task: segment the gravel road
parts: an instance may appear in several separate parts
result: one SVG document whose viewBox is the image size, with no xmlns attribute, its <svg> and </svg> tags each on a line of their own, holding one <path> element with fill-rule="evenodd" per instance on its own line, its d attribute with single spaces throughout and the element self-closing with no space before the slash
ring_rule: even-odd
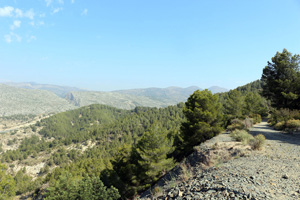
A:
<svg viewBox="0 0 300 200">
<path fill-rule="evenodd" d="M 181 182 L 169 189 L 164 190 L 162 194 L 158 195 L 157 199 L 185 199 L 187 200 L 198 199 L 270 199 L 279 200 L 300 199 L 300 135 L 296 134 L 292 135 L 273 130 L 265 121 L 251 128 L 250 133 L 254 135 L 261 134 L 265 135 L 267 140 L 263 151 L 252 151 L 244 157 L 237 157 L 219 165 L 208 169 L 189 169 L 197 172 L 194 176 L 186 181 Z M 229 134 L 223 134 L 213 139 L 213 141 L 223 140 L 228 141 Z"/>
</svg>

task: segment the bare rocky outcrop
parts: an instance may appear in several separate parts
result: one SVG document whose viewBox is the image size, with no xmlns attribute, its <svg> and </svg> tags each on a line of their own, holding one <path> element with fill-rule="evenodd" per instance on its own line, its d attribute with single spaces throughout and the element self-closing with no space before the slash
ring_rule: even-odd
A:
<svg viewBox="0 0 300 200">
<path fill-rule="evenodd" d="M 27 115 L 32 114 L 36 115 L 61 112 L 68 110 L 75 109 L 76 107 L 72 105 L 65 99 L 59 97 L 53 93 L 48 91 L 19 88 L 14 87 L 5 85 L 0 83 L 0 117 L 4 116 L 21 115 Z"/>
</svg>

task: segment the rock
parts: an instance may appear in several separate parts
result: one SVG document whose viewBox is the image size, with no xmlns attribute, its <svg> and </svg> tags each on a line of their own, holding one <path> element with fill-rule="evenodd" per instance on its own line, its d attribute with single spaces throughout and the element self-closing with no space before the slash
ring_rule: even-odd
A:
<svg viewBox="0 0 300 200">
<path fill-rule="evenodd" d="M 210 194 L 215 193 L 217 191 L 212 189 L 210 190 L 208 190 L 207 193 Z"/>
<path fill-rule="evenodd" d="M 173 192 L 169 192 L 168 195 L 170 198 L 173 198 L 174 196 Z"/>
<path fill-rule="evenodd" d="M 224 197 L 228 197 L 229 195 L 228 191 L 226 190 L 225 190 L 222 192 Z"/>
<path fill-rule="evenodd" d="M 181 200 L 188 199 L 196 200 L 199 199 L 223 200 L 244 199 L 250 200 L 265 199 L 299 199 L 300 191 L 299 192 L 300 178 L 300 159 L 294 160 L 294 156 L 300 154 L 300 134 L 297 146 L 292 143 L 281 143 L 285 148 L 279 148 L 280 140 L 267 140 L 272 145 L 273 149 L 265 148 L 266 154 L 254 151 L 247 157 L 240 157 L 224 163 L 221 168 L 216 168 L 194 169 L 195 173 L 195 177 L 184 182 L 180 183 L 172 188 L 165 188 L 165 194 L 161 197 L 156 198 L 160 200 L 167 198 L 168 200 L 175 199 Z M 268 136 L 271 137 L 279 137 L 281 133 L 273 133 Z M 279 158 L 278 154 L 280 154 L 281 159 L 269 159 L 273 157 Z M 205 165 L 197 164 L 196 166 L 200 168 Z M 259 132 L 268 131 L 269 127 Z M 283 139 L 287 139 L 285 134 Z M 292 137 L 292 142 L 295 142 Z M 295 146 L 295 148 L 290 147 Z"/>
<path fill-rule="evenodd" d="M 178 188 L 177 190 L 176 188 L 174 192 L 173 191 L 173 196 L 176 197 L 178 196 L 179 192 Z"/>
<path fill-rule="evenodd" d="M 286 175 L 286 174 L 281 177 L 284 179 L 288 179 L 289 178 L 288 175 Z"/>
<path fill-rule="evenodd" d="M 179 190 L 178 196 L 181 197 L 183 196 L 183 191 Z"/>
</svg>

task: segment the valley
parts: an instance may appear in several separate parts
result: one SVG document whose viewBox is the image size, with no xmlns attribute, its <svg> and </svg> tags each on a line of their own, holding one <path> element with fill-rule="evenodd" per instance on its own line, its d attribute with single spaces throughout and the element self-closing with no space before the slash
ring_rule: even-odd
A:
<svg viewBox="0 0 300 200">
<path fill-rule="evenodd" d="M 287 1 L 182 1 L 162 0 L 142 1 L 138 0 L 116 1 L 48 0 L 1 0 L 0 6 L 0 200 L 266 200 L 289 200 L 300 199 L 300 39 L 300 5 L 297 0 Z"/>
<path fill-rule="evenodd" d="M 73 87 L 59 86 L 55 85 L 32 83 L 18 83 L 10 82 L 8 83 L 0 83 L 0 116 L 25 115 L 36 115 L 51 114 L 74 109 L 93 104 L 102 104 L 128 110 L 133 109 L 138 106 L 151 107 L 165 107 L 186 101 L 189 95 L 194 91 L 201 88 L 195 86 L 186 88 L 175 87 L 161 88 L 149 88 L 141 89 L 123 90 L 107 92 L 95 91 L 90 91 Z M 227 91 L 227 89 L 214 86 L 210 88 L 215 93 Z"/>
<path fill-rule="evenodd" d="M 88 175 L 95 175 L 101 177 L 101 181 L 117 188 L 121 196 L 129 197 L 146 189 L 151 182 L 162 175 L 160 171 L 152 171 L 151 179 L 140 170 L 150 170 L 147 166 L 139 164 L 147 154 L 142 155 L 149 150 L 140 151 L 139 148 L 161 148 L 162 160 L 157 163 L 167 170 L 173 168 L 184 152 L 181 148 L 185 148 L 179 132 L 181 124 L 186 120 L 183 113 L 184 102 L 171 106 L 159 106 L 152 102 L 161 102 L 171 100 L 173 95 L 180 99 L 180 94 L 189 95 L 179 88 L 153 89 L 140 94 L 148 96 L 130 96 L 133 94 L 122 94 L 114 92 L 107 93 L 80 91 L 68 93 L 70 101 L 80 102 L 81 105 L 74 106 L 79 108 L 57 113 L 36 115 L 31 114 L 25 115 L 14 115 L 1 117 L 1 162 L 7 166 L 7 173 L 14 176 L 18 198 L 29 196 L 36 198 L 41 195 L 52 195 L 57 196 L 60 190 L 57 186 L 63 179 L 63 175 L 70 173 L 68 181 L 76 181 L 75 177 L 84 177 Z M 106 103 L 114 103 L 113 97 L 118 105 L 126 105 L 121 97 L 134 98 L 135 102 L 148 99 L 153 92 L 156 96 L 156 100 L 149 101 L 147 108 L 136 105 L 122 109 L 100 104 L 92 104 L 97 102 L 105 103 L 104 99 L 111 94 L 111 98 Z M 138 186 L 131 182 L 123 173 L 135 173 L 129 176 L 135 177 Z M 138 172 L 129 172 L 121 166 L 138 167 Z M 158 140 L 152 142 L 150 146 L 146 144 L 154 134 Z M 51 194 L 40 188 L 52 188 L 55 192 Z M 212 95 L 210 91 L 206 90 L 202 94 Z M 115 182 L 115 175 L 122 181 Z M 80 178 L 78 183 L 85 180 Z M 250 92 L 249 87 L 244 90 Z M 129 92 L 135 93 L 138 91 L 134 90 Z M 37 90 L 27 89 L 34 92 Z M 190 90 L 195 88 L 187 88 Z"/>
</svg>

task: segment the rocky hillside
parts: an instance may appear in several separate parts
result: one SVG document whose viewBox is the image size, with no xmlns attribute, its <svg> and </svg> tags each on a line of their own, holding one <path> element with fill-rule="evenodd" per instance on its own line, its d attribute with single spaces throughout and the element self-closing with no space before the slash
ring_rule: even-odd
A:
<svg viewBox="0 0 300 200">
<path fill-rule="evenodd" d="M 37 114 L 35 115 L 54 112 L 61 112 L 67 110 L 73 109 L 76 107 L 68 103 L 68 101 L 59 97 L 51 92 L 40 90 L 32 90 L 14 87 L 2 84 L 0 84 L 0 116 L 6 116 L 18 114 L 26 115 L 31 114 Z"/>
<path fill-rule="evenodd" d="M 140 89 L 122 90 L 114 91 L 112 92 L 123 94 L 138 96 L 143 96 L 158 101 L 160 101 L 167 105 L 175 104 L 179 102 L 185 102 L 189 96 L 190 95 L 195 91 L 198 90 L 202 90 L 201 88 L 194 86 L 190 86 L 192 87 L 184 88 L 177 87 L 157 88 L 148 88 Z"/>
<path fill-rule="evenodd" d="M 147 88 L 141 89 L 121 90 L 109 92 L 77 91 L 69 93 L 66 97 L 73 105 L 80 106 L 84 106 L 97 103 L 102 104 L 108 105 L 123 109 L 132 109 L 137 106 L 154 107 L 165 107 L 170 105 L 174 105 L 180 102 L 185 102 L 192 93 L 197 90 L 202 90 L 201 88 L 194 86 L 186 88 L 175 87 L 161 88 Z M 227 91 L 226 89 L 215 86 L 208 89 L 214 93 Z"/>
<path fill-rule="evenodd" d="M 262 151 L 253 151 L 249 147 L 244 146 L 237 142 L 232 142 L 228 134 L 222 134 L 204 143 L 189 157 L 155 186 L 153 186 L 151 191 L 148 191 L 141 195 L 141 199 L 244 199 L 278 199 L 287 200 L 300 198 L 300 134 L 289 135 L 273 130 L 264 122 L 251 129 L 251 134 L 256 135 L 260 133 L 264 134 L 267 139 L 265 147 Z"/>
<path fill-rule="evenodd" d="M 90 91 L 86 91 L 73 87 L 68 87 L 44 84 L 30 83 L 10 83 L 0 84 L 0 101 L 1 105 L 0 110 L 0 116 L 7 116 L 19 114 L 23 115 L 30 114 L 47 114 L 53 112 L 57 113 L 63 111 L 89 105 L 94 104 L 102 104 L 124 109 L 132 109 L 138 106 L 149 107 L 166 107 L 170 105 L 175 105 L 180 102 L 185 102 L 190 95 L 196 90 L 202 90 L 198 87 L 194 86 L 186 88 L 175 87 L 161 88 L 149 88 L 141 89 L 123 90 L 108 92 Z M 209 88 L 213 93 L 226 91 L 226 89 L 214 86 L 214 87 Z"/>
<path fill-rule="evenodd" d="M 64 98 L 69 92 L 76 91 L 85 91 L 82 89 L 74 87 L 62 86 L 47 84 L 42 84 L 31 82 L 22 82 L 18 83 L 12 82 L 7 82 L 3 84 L 7 85 L 12 86 L 20 88 L 31 89 L 36 90 L 34 89 L 43 90 L 49 91 L 54 93 L 60 97 Z"/>
<path fill-rule="evenodd" d="M 132 109 L 136 107 L 136 106 L 153 107 L 166 107 L 166 106 L 175 104 L 174 101 L 170 102 L 165 102 L 157 100 L 155 100 L 145 96 L 137 96 L 126 94 L 122 94 L 115 92 L 104 92 L 82 91 L 77 91 L 75 92 L 69 93 L 66 97 L 69 101 L 71 103 L 76 106 L 84 106 L 92 104 L 103 104 L 123 109 Z M 180 102 L 179 100 L 177 103 Z"/>
</svg>

